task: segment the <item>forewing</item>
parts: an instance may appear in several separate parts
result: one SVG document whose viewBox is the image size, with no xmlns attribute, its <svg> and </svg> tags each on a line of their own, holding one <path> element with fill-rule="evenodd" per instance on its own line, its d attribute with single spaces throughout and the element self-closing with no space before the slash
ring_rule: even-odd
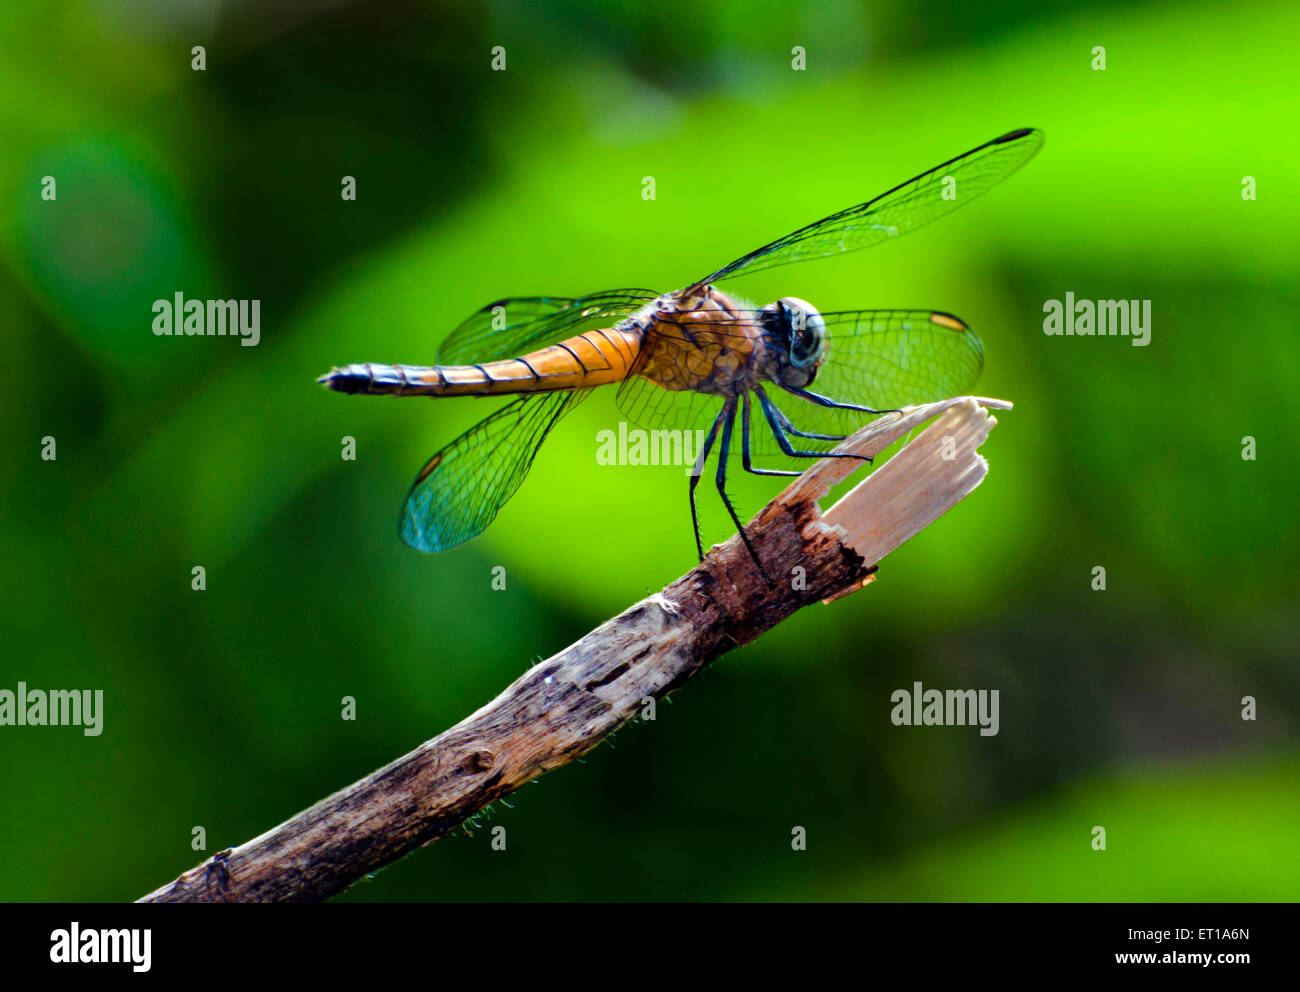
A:
<svg viewBox="0 0 1300 992">
<path fill-rule="evenodd" d="M 809 390 L 838 402 L 883 411 L 964 394 L 976 384 L 984 364 L 980 338 L 959 318 L 941 311 L 896 309 L 834 312 L 821 315 L 826 324 L 826 356 Z M 640 428 L 706 432 L 721 407 L 722 397 L 685 390 L 669 390 L 642 376 L 633 376 L 620 385 L 617 395 L 619 407 L 628 420 Z M 813 434 L 848 435 L 874 418 L 874 414 L 826 407 L 787 393 L 774 383 L 766 382 L 763 391 L 798 430 Z M 757 396 L 751 395 L 751 454 L 765 456 L 764 467 L 806 468 L 808 463 L 784 457 Z M 835 444 L 792 435 L 791 445 L 800 450 L 826 451 Z M 737 336 L 741 337 L 741 324 L 757 318 L 757 311 L 737 315 Z M 649 334 L 674 334 L 674 326 L 660 323 Z M 733 447 L 733 456 L 740 453 L 739 437 Z"/>
<path fill-rule="evenodd" d="M 1045 135 L 1037 129 L 1019 129 L 995 139 L 926 172 L 872 200 L 824 218 L 744 256 L 701 281 L 705 283 L 804 260 L 855 251 L 910 232 L 973 200 L 1021 167 L 1041 148 Z"/>
<path fill-rule="evenodd" d="M 836 401 L 879 410 L 889 410 L 965 394 L 976 384 L 983 367 L 983 348 L 978 336 L 961 320 L 944 312 L 925 310 L 865 310 L 823 314 L 827 335 L 825 358 L 809 390 Z M 871 414 L 827 408 L 770 388 L 769 394 L 791 418 L 796 427 L 818 433 L 849 434 L 872 418 Z"/>
<path fill-rule="evenodd" d="M 543 440 L 558 421 L 589 394 L 589 390 L 529 394 L 514 400 L 471 428 L 432 457 L 417 476 L 402 509 L 399 532 L 404 542 L 419 550 L 433 552 L 447 550 L 483 532 L 522 483 Z"/>
<path fill-rule="evenodd" d="M 598 322 L 607 326 L 634 312 L 657 295 L 653 291 L 642 289 L 616 289 L 577 298 L 551 297 L 504 298 L 487 305 L 459 325 L 440 346 L 436 359 L 437 363 L 447 365 L 479 363 L 512 358 L 576 334 L 581 325 Z"/>
<path fill-rule="evenodd" d="M 983 351 L 978 336 L 959 319 L 947 313 L 927 310 L 875 310 L 821 314 L 827 325 L 826 356 L 808 390 L 837 402 L 886 411 L 968 393 L 983 370 Z M 789 393 L 772 383 L 764 383 L 764 392 L 797 430 L 822 435 L 849 435 L 876 417 L 875 413 L 828 407 Z M 753 398 L 751 452 L 767 456 L 759 463 L 766 467 L 789 468 L 792 460 L 782 455 L 761 405 Z M 793 436 L 789 440 L 796 449 L 829 452 L 837 443 Z M 808 468 L 806 459 L 795 468 Z"/>
</svg>

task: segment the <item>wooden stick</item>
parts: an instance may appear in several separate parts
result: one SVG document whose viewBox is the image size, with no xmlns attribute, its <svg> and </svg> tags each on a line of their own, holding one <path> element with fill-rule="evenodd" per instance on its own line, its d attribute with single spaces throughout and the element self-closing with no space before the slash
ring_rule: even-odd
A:
<svg viewBox="0 0 1300 992">
<path fill-rule="evenodd" d="M 643 600 L 521 676 L 493 701 L 420 747 L 250 841 L 220 853 L 143 898 L 141 902 L 316 901 L 341 891 L 358 879 L 443 836 L 473 814 L 540 775 L 581 756 L 655 700 L 680 687 L 716 657 L 753 640 L 804 605 L 841 598 L 870 580 L 878 561 L 974 490 L 988 470 L 976 449 L 996 422 L 984 408 L 1010 409 L 1005 401 L 964 397 L 911 408 L 878 418 L 836 449 L 871 456 L 933 417 L 938 419 L 822 515 L 817 500 L 863 464 L 855 459 L 821 459 L 761 511 L 746 529 L 774 584 L 765 582 L 737 536 L 712 549 L 705 561 L 657 594 Z"/>
</svg>

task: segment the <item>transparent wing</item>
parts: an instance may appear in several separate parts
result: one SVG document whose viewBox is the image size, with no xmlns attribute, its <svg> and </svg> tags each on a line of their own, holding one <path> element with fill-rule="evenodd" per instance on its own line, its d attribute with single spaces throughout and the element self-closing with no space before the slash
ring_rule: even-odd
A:
<svg viewBox="0 0 1300 992">
<path fill-rule="evenodd" d="M 657 296 L 653 291 L 642 289 L 616 289 L 577 298 L 551 297 L 505 298 L 487 305 L 459 325 L 440 346 L 436 359 L 439 364 L 468 364 L 512 358 L 578 333 L 579 326 L 589 322 L 601 322 L 606 326 L 632 313 Z"/>
<path fill-rule="evenodd" d="M 724 349 L 735 354 L 743 354 L 751 348 L 753 311 L 741 311 L 734 322 L 714 318 L 707 326 L 707 334 L 702 334 L 666 313 L 645 330 L 642 347 L 630 375 L 619 384 L 615 401 L 628 422 L 643 430 L 653 432 L 673 432 L 674 438 L 650 437 L 652 443 L 674 443 L 684 439 L 690 451 L 699 449 L 690 445 L 703 438 L 724 404 L 724 397 L 691 389 L 689 385 L 707 376 L 714 362 L 725 360 L 719 353 Z M 648 364 L 655 366 L 653 379 L 641 374 Z"/>
<path fill-rule="evenodd" d="M 910 232 L 973 200 L 1025 164 L 1043 145 L 1044 133 L 1036 129 L 1019 129 L 995 139 L 926 172 L 872 200 L 824 218 L 748 254 L 700 281 L 705 283 L 804 260 L 855 251 Z"/>
<path fill-rule="evenodd" d="M 668 389 L 649 379 L 634 374 L 620 384 L 616 394 L 617 406 L 631 424 L 646 430 L 692 430 L 702 426 L 706 430 L 722 406 L 725 398 L 687 389 Z"/>
<path fill-rule="evenodd" d="M 447 550 L 483 532 L 522 483 L 543 440 L 558 420 L 589 395 L 589 390 L 528 394 L 502 407 L 434 455 L 419 472 L 402 509 L 399 530 L 403 541 L 417 550 L 433 552 Z"/>
<path fill-rule="evenodd" d="M 714 421 L 722 409 L 725 397 L 684 388 L 668 388 L 653 379 L 638 374 L 636 365 L 633 374 L 618 385 L 616 403 L 631 425 L 647 433 L 644 438 L 650 453 L 650 464 L 692 465 Z M 807 460 L 785 456 L 755 395 L 750 396 L 750 452 L 761 467 L 803 471 L 810 464 Z M 682 375 L 676 386 L 690 380 L 702 362 L 706 365 L 717 344 L 743 350 L 749 344 L 751 318 L 757 311 L 739 315 L 733 337 L 721 323 L 708 325 L 713 342 L 684 357 Z M 675 345 L 684 343 L 686 332 L 666 319 L 647 332 L 647 344 L 641 356 L 653 353 L 654 337 L 672 336 Z M 768 383 L 766 393 L 782 409 L 791 405 L 803 405 L 807 402 L 784 393 L 777 387 Z M 739 417 L 730 455 L 733 459 L 743 457 L 743 417 Z M 798 438 L 793 446 L 809 450 L 828 450 L 834 445 Z"/>
<path fill-rule="evenodd" d="M 694 464 L 710 429 L 723 407 L 724 397 L 686 390 L 668 390 L 645 378 L 634 377 L 621 384 L 618 395 L 620 409 L 632 425 L 643 431 L 647 463 L 688 468 Z M 753 465 L 762 468 L 802 472 L 812 464 L 810 459 L 785 455 L 757 396 L 750 393 L 750 450 Z M 821 409 L 805 400 L 786 393 L 769 383 L 765 385 L 765 394 L 797 428 L 810 433 L 832 433 L 818 428 L 827 418 L 819 416 Z M 836 443 L 793 436 L 790 441 L 794 449 L 821 452 L 830 451 Z M 743 409 L 738 417 L 729 457 L 737 461 L 743 458 Z M 857 414 L 858 426 L 873 418 L 867 414 Z M 709 457 L 716 458 L 716 446 Z"/>
<path fill-rule="evenodd" d="M 964 394 L 976 384 L 983 367 L 983 350 L 979 338 L 962 320 L 941 311 L 892 309 L 822 313 L 827 335 L 826 356 L 808 390 L 833 401 L 883 411 Z M 638 374 L 620 384 L 616 401 L 627 419 L 644 430 L 707 431 L 720 408 L 723 398 L 686 389 L 669 390 Z M 763 384 L 765 394 L 797 430 L 812 434 L 848 435 L 873 418 L 874 414 L 823 406 L 767 382 Z M 751 453 L 768 456 L 764 467 L 807 468 L 807 460 L 787 461 L 756 395 L 751 395 Z M 796 449 L 827 451 L 835 444 L 796 436 L 790 439 Z M 735 344 L 743 340 L 742 324 L 757 317 L 756 311 L 738 315 Z M 661 322 L 648 334 L 677 334 L 675 326 Z M 732 453 L 739 456 L 739 442 Z"/>
<path fill-rule="evenodd" d="M 963 322 L 951 314 L 929 310 L 866 310 L 822 314 L 827 329 L 826 356 L 809 390 L 837 401 L 884 411 L 965 394 L 976 384 L 983 368 L 983 347 L 977 335 Z M 841 434 L 853 432 L 873 415 L 824 407 L 795 396 L 769 392 L 791 418 L 796 427 L 818 433 Z"/>
</svg>

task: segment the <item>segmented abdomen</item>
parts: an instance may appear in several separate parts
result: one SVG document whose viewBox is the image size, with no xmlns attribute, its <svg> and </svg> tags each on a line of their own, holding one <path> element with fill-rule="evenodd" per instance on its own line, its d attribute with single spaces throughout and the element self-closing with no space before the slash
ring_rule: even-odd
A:
<svg viewBox="0 0 1300 992">
<path fill-rule="evenodd" d="M 418 366 L 363 363 L 336 368 L 319 380 L 332 389 L 347 393 L 403 395 L 495 395 L 593 387 L 624 380 L 631 372 L 642 342 L 639 330 L 604 329 L 589 331 L 520 357 L 468 366 Z"/>
</svg>

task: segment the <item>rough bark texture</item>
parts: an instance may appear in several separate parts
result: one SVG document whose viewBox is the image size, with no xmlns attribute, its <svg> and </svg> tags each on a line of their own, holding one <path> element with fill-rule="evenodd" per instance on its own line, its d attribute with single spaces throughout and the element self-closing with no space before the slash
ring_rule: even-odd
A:
<svg viewBox="0 0 1300 992">
<path fill-rule="evenodd" d="M 822 516 L 817 500 L 862 464 L 853 459 L 827 459 L 817 463 L 757 515 L 746 530 L 775 585 L 763 580 L 737 536 L 712 550 L 701 565 L 525 673 L 492 702 L 417 749 L 239 847 L 222 852 L 141 899 L 146 902 L 315 901 L 341 891 L 361 877 L 448 833 L 465 819 L 534 778 L 579 757 L 633 717 L 645 703 L 677 689 L 718 656 L 751 641 L 803 606 L 849 594 L 866 583 L 880 558 L 939 516 L 978 485 L 988 468 L 975 450 L 995 422 L 983 407 L 1010 407 L 1001 401 L 967 397 L 915 408 L 874 421 L 838 449 L 871 456 L 937 414 L 939 419 Z"/>
</svg>

